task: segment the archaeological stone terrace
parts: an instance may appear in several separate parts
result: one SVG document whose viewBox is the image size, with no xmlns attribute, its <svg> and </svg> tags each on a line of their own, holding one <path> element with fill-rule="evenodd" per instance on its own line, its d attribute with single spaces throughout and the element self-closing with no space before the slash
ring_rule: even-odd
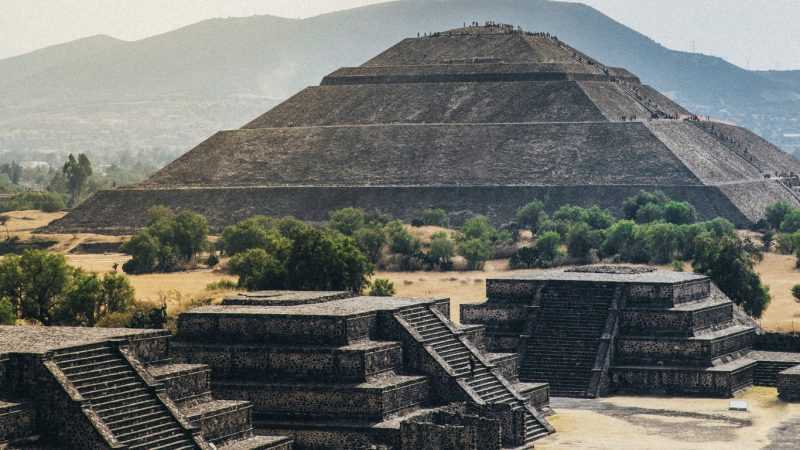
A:
<svg viewBox="0 0 800 450">
<path fill-rule="evenodd" d="M 591 266 L 522 273 L 487 281 L 488 301 L 483 305 L 461 305 L 461 321 L 465 324 L 479 324 L 486 327 L 486 345 L 490 352 L 515 352 L 521 355 L 520 380 L 527 382 L 549 382 L 551 395 L 569 397 L 596 397 L 614 393 L 641 394 L 699 395 L 709 397 L 729 397 L 751 385 L 778 386 L 783 399 L 797 399 L 800 385 L 800 354 L 754 350 L 754 342 L 759 331 L 755 323 L 737 307 L 705 276 L 689 273 L 665 271 L 649 267 L 616 266 Z"/>
<path fill-rule="evenodd" d="M 546 417 L 550 412 L 548 383 L 520 383 L 518 377 L 518 356 L 511 353 L 486 353 L 482 326 L 457 327 L 449 319 L 449 300 L 351 296 L 340 292 L 295 292 L 275 291 L 236 295 L 220 305 L 200 307 L 180 315 L 176 336 L 156 330 L 0 327 L 0 449 L 176 449 L 273 450 L 301 449 L 487 450 L 529 447 L 538 439 L 554 432 Z"/>
<path fill-rule="evenodd" d="M 767 205 L 781 199 L 800 206 L 794 189 L 800 162 L 746 129 L 698 118 L 624 69 L 608 67 L 551 36 L 491 23 L 406 39 L 361 66 L 340 69 L 323 78 L 321 85 L 307 88 L 238 130 L 220 131 L 139 185 L 100 192 L 48 229 L 55 232 L 91 231 L 118 234 L 143 226 L 148 207 L 161 205 L 203 213 L 215 230 L 253 215 L 292 216 L 311 221 L 323 221 L 331 209 L 355 206 L 409 220 L 426 208 L 443 208 L 456 218 L 483 213 L 499 224 L 511 219 L 515 210 L 534 199 L 542 199 L 550 211 L 566 203 L 619 209 L 623 199 L 644 190 L 661 190 L 670 196 L 693 203 L 703 218 L 721 216 L 743 226 L 759 219 Z"/>
</svg>

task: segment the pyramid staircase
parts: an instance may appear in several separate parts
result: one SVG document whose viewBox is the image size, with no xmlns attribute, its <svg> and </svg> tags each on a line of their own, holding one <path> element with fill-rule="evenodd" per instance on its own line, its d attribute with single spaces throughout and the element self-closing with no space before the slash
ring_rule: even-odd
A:
<svg viewBox="0 0 800 450">
<path fill-rule="evenodd" d="M 524 443 L 528 444 L 553 432 L 553 428 L 521 397 L 501 375 L 495 373 L 476 350 L 466 345 L 440 315 L 433 311 L 430 305 L 424 305 L 398 311 L 397 315 L 421 338 L 420 344 L 428 346 L 447 364 L 456 377 L 463 380 L 472 392 L 466 393 L 469 397 L 487 404 L 509 404 L 512 411 L 523 411 L 524 423 Z"/>
<path fill-rule="evenodd" d="M 614 296 L 614 291 L 606 292 L 598 290 L 593 296 L 544 295 L 540 304 L 537 318 L 533 333 L 526 341 L 520 372 L 520 379 L 529 382 L 549 382 L 551 395 L 565 397 L 592 397 L 596 395 L 591 387 L 598 354 L 601 349 Z"/>
<path fill-rule="evenodd" d="M 191 434 L 152 389 L 113 343 L 105 342 L 55 351 L 52 360 L 84 399 L 89 401 L 93 410 L 113 436 L 117 442 L 132 450 L 182 450 L 203 448 L 193 438 Z"/>
</svg>

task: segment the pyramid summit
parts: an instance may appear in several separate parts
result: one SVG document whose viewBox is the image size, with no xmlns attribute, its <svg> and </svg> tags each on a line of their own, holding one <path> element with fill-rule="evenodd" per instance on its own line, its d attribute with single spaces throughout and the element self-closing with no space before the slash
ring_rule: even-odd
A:
<svg viewBox="0 0 800 450">
<path fill-rule="evenodd" d="M 203 213 L 216 230 L 252 215 L 293 215 L 304 220 L 324 220 L 329 210 L 352 206 L 410 219 L 426 208 L 441 208 L 458 215 L 485 214 L 498 224 L 512 219 L 516 209 L 534 199 L 541 199 L 551 211 L 566 203 L 620 209 L 623 199 L 642 190 L 660 190 L 675 198 L 692 202 L 703 218 L 723 216 L 742 226 L 758 220 L 767 206 L 781 199 L 800 206 L 793 188 L 800 162 L 746 129 L 697 117 L 624 69 L 606 66 L 548 34 L 526 32 L 509 25 L 474 23 L 466 27 L 405 39 L 359 67 L 343 67 L 237 130 L 220 131 L 137 186 L 99 192 L 66 217 L 50 225 L 49 231 L 126 233 L 144 225 L 148 207 L 161 205 Z"/>
</svg>

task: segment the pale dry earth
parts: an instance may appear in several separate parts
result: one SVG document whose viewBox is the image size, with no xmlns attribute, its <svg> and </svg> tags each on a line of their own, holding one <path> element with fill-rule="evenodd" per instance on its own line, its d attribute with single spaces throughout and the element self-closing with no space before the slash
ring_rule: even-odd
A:
<svg viewBox="0 0 800 450">
<path fill-rule="evenodd" d="M 786 450 L 800 448 L 800 404 L 791 404 L 780 401 L 774 388 L 755 387 L 738 394 L 736 398 L 747 402 L 749 410 L 745 412 L 729 411 L 729 399 L 614 396 L 600 399 L 552 399 L 551 405 L 557 413 L 549 419 L 559 432 L 536 443 L 536 448 L 544 450 L 580 449 L 593 450 L 634 450 L 657 449 L 684 450 L 746 450 L 755 449 Z"/>
</svg>

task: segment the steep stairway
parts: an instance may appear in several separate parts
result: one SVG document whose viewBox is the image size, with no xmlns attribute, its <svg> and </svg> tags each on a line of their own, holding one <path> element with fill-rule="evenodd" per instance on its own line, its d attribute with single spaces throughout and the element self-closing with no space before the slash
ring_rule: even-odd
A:
<svg viewBox="0 0 800 450">
<path fill-rule="evenodd" d="M 119 442 L 132 450 L 183 450 L 200 448 L 190 435 L 168 409 L 161 399 L 156 395 L 130 363 L 112 343 L 100 343 L 56 351 L 53 360 L 69 381 L 85 399 L 89 400 L 94 411 Z"/>
<path fill-rule="evenodd" d="M 528 382 L 546 382 L 550 384 L 551 396 L 572 397 L 590 397 L 590 385 L 601 342 L 614 296 L 614 292 L 595 291 L 590 295 L 543 295 L 533 334 L 527 341 L 522 360 L 520 372 L 520 380 Z"/>
<path fill-rule="evenodd" d="M 525 436 L 525 443 L 528 444 L 552 432 L 552 427 L 510 388 L 510 384 L 499 375 L 493 372 L 453 331 L 428 305 L 424 305 L 400 311 L 398 315 L 422 337 L 422 344 L 428 345 L 447 363 L 458 378 L 463 378 L 479 399 L 489 404 L 510 404 L 513 411 L 524 410 Z"/>
</svg>

